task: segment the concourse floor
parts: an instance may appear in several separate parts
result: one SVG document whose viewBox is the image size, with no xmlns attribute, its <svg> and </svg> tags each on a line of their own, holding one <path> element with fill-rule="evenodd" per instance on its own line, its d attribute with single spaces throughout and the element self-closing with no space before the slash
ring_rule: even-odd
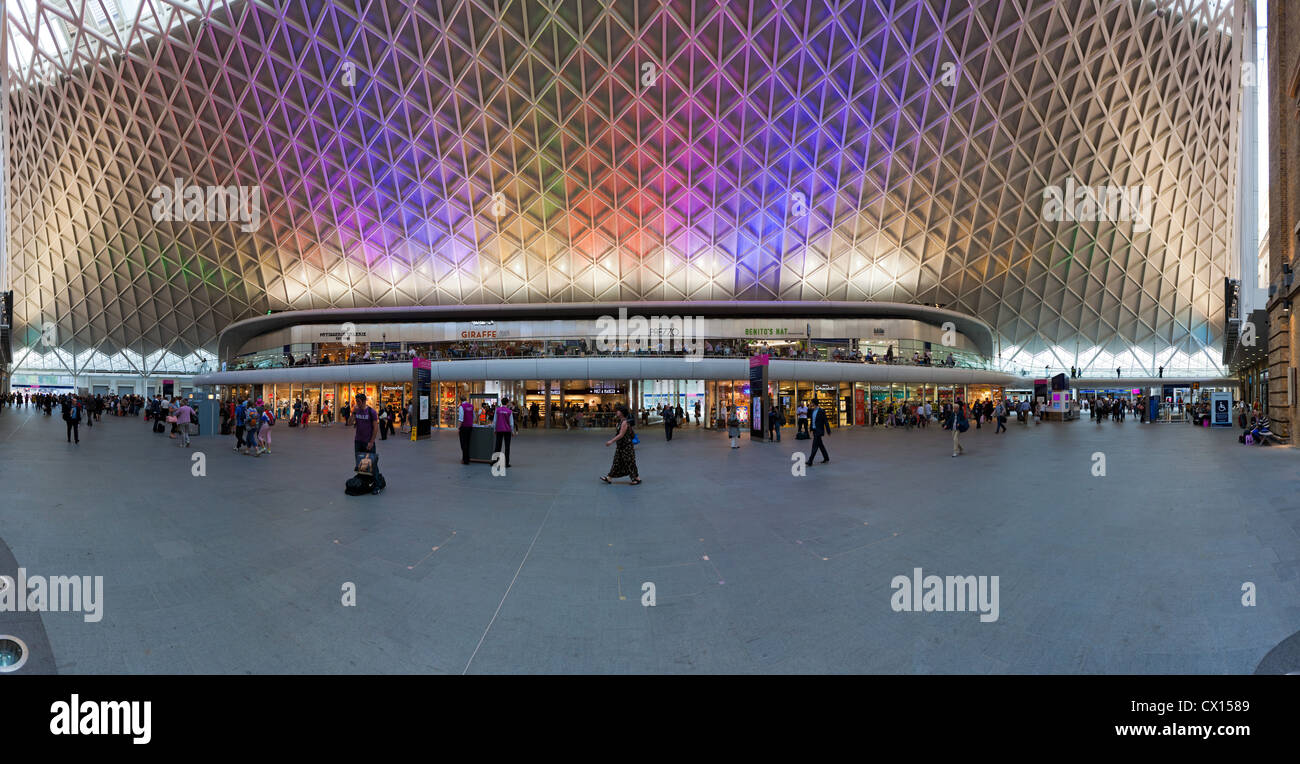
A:
<svg viewBox="0 0 1300 764">
<path fill-rule="evenodd" d="M 724 434 L 684 427 L 666 444 L 661 427 L 640 430 L 640 486 L 599 483 L 613 456 L 604 432 L 524 431 L 514 439 L 509 474 L 493 477 L 489 464 L 460 465 L 456 433 L 440 430 L 427 442 L 392 439 L 378 444 L 388 490 L 380 496 L 346 497 L 342 486 L 351 473 L 351 429 L 274 427 L 273 454 L 255 459 L 232 452 L 233 438 L 197 437 L 188 451 L 139 420 L 106 417 L 69 446 L 60 417 L 10 409 L 0 412 L 0 548 L 30 575 L 90 575 L 104 578 L 103 619 L 93 624 L 74 613 L 45 613 L 39 618 L 51 655 L 32 660 L 62 673 L 540 673 L 549 672 L 1252 673 L 1273 648 L 1300 629 L 1300 450 L 1240 446 L 1233 430 L 1083 421 L 975 429 L 963 435 L 966 455 L 951 458 L 951 436 L 942 429 L 837 431 L 825 441 L 833 461 L 794 476 L 792 454 L 809 446 L 787 428 L 779 445 L 744 440 L 732 451 Z M 999 577 L 998 619 L 985 624 L 976 612 L 894 612 L 892 579 L 922 575 Z M 193 454 L 202 452 L 207 475 L 192 475 Z M 1242 605 L 1245 583 L 1253 583 L 1256 605 Z M 653 584 L 655 606 L 642 605 L 645 583 Z M 348 583 L 355 586 L 355 607 L 341 603 Z"/>
</svg>

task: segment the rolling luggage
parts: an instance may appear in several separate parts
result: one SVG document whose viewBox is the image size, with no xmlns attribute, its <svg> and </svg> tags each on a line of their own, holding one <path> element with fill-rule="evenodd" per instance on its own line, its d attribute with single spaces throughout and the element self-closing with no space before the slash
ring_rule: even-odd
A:
<svg viewBox="0 0 1300 764">
<path fill-rule="evenodd" d="M 810 439 L 810 434 L 807 432 L 796 432 L 796 440 L 805 440 Z"/>
</svg>

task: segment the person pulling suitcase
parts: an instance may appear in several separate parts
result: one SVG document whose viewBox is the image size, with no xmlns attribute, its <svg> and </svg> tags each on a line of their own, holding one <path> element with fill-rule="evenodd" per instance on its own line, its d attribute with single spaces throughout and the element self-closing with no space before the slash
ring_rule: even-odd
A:
<svg viewBox="0 0 1300 764">
<path fill-rule="evenodd" d="M 357 475 L 349 481 L 346 490 L 349 494 L 364 492 L 364 488 L 368 487 L 371 494 L 379 494 L 384 490 L 386 483 L 378 468 L 378 460 L 375 442 L 379 418 L 376 411 L 367 405 L 365 394 L 358 394 L 356 398 L 357 403 L 351 415 L 355 423 L 354 440 L 354 457 Z M 357 478 L 361 478 L 360 484 L 354 484 Z"/>
</svg>

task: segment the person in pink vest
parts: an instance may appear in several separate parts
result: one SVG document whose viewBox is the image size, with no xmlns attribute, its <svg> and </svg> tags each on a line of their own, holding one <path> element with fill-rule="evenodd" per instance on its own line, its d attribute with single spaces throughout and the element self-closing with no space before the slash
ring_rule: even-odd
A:
<svg viewBox="0 0 1300 764">
<path fill-rule="evenodd" d="M 500 405 L 496 407 L 494 414 L 495 418 L 495 438 L 494 453 L 504 453 L 506 468 L 510 467 L 510 445 L 512 434 L 517 428 L 509 398 L 503 398 Z"/>
<path fill-rule="evenodd" d="M 474 420 L 474 406 L 462 395 L 460 404 L 459 419 L 459 436 L 462 454 L 462 464 L 469 465 L 470 442 Z"/>
</svg>

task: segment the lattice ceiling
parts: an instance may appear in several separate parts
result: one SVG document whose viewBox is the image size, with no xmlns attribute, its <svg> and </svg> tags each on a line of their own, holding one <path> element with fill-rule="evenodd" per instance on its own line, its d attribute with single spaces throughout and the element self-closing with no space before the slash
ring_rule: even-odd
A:
<svg viewBox="0 0 1300 764">
<path fill-rule="evenodd" d="M 10 0 L 10 248 L 19 342 L 36 347 L 47 321 L 58 325 L 58 346 L 74 354 L 211 350 L 225 324 L 270 310 L 412 304 L 723 299 L 899 301 L 938 304 L 985 319 L 1029 363 L 1079 345 L 1106 362 L 1129 349 L 1187 360 L 1219 351 L 1235 181 L 1235 86 L 1228 0 L 1164 0 L 1158 4 L 1109 0 L 773 0 L 769 3 L 428 0 L 181 3 L 167 0 Z M 1043 189 L 1072 180 L 1080 185 L 1150 186 L 1156 199 L 1149 232 L 1129 221 L 1053 222 L 1043 219 Z M 157 220 L 154 189 L 176 184 L 244 188 L 260 194 L 260 223 Z"/>
</svg>

